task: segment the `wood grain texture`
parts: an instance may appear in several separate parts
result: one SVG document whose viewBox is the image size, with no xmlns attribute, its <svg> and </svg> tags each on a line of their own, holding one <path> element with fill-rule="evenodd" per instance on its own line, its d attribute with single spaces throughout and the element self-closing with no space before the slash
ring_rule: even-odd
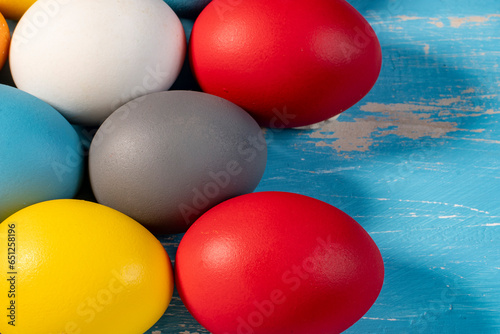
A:
<svg viewBox="0 0 500 334">
<path fill-rule="evenodd" d="M 350 0 L 352 4 L 368 19 L 378 34 L 383 50 L 383 68 L 377 84 L 363 100 L 333 120 L 302 130 L 266 130 L 269 152 L 268 165 L 263 179 L 257 191 L 275 190 L 296 192 L 323 200 L 345 211 L 363 225 L 381 249 L 386 268 L 384 287 L 377 301 L 367 314 L 345 333 L 500 333 L 500 100 L 498 94 L 500 87 L 500 3 L 496 0 L 418 0 Z M 147 334 L 208 334 L 189 314 L 176 293 L 165 315 Z M 182 235 L 159 237 L 173 261 Z M 92 194 L 87 188 L 79 197 L 89 199 Z"/>
</svg>

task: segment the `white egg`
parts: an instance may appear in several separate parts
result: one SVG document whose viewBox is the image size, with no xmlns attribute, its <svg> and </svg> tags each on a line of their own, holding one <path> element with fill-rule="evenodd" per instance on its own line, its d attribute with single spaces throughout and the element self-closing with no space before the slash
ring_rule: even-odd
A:
<svg viewBox="0 0 500 334">
<path fill-rule="evenodd" d="M 72 123 L 88 125 L 99 125 L 117 108 L 135 98 L 151 93 L 169 89 L 180 72 L 186 52 L 186 43 L 183 28 L 179 19 L 170 7 L 160 0 L 38 0 L 23 16 L 13 34 L 10 56 L 10 66 L 17 87 L 49 103 L 64 115 Z"/>
</svg>

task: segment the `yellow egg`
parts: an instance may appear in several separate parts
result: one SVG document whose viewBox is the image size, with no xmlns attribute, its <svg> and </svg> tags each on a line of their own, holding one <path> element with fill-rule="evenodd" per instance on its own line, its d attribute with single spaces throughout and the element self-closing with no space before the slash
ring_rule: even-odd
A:
<svg viewBox="0 0 500 334">
<path fill-rule="evenodd" d="M 0 0 L 0 11 L 7 19 L 18 20 L 22 17 L 22 15 L 26 12 L 28 8 L 36 2 L 36 0 Z M 56 3 L 59 1 L 55 1 Z"/>
<path fill-rule="evenodd" d="M 164 313 L 170 301 L 173 291 L 173 275 L 169 257 L 159 241 L 139 223 L 119 212 L 99 204 L 77 200 L 54 200 L 33 205 L 14 214 L 0 224 L 0 272 L 4 275 L 0 281 L 0 307 L 3 311 L 0 332 L 4 334 L 107 334 L 111 333 L 128 334 L 143 333 L 155 324 Z"/>
<path fill-rule="evenodd" d="M 9 28 L 5 19 L 0 12 L 0 69 L 2 68 L 8 56 L 9 47 L 10 41 L 10 33 Z"/>
</svg>

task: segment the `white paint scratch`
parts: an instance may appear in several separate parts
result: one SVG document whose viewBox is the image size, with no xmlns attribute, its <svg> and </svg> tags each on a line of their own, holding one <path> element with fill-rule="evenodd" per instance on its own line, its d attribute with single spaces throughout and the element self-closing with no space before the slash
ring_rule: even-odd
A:
<svg viewBox="0 0 500 334">
<path fill-rule="evenodd" d="M 459 28 L 464 25 L 478 26 L 486 23 L 492 19 L 500 17 L 500 14 L 490 14 L 492 15 L 482 16 L 456 17 L 448 17 L 449 26 L 453 28 Z M 434 25 L 438 28 L 442 28 L 446 26 L 445 25 L 440 18 L 433 17 L 433 18 L 420 17 L 416 16 L 398 15 L 400 16 L 396 16 L 397 22 L 402 22 L 420 20 L 428 20 L 428 23 Z M 376 15 L 372 15 L 377 21 L 371 23 L 374 24 L 382 24 L 387 26 L 390 21 L 382 21 L 380 17 Z M 390 31 L 394 30 L 394 27 L 390 26 Z"/>
<path fill-rule="evenodd" d="M 488 99 L 493 99 L 498 97 L 498 94 L 491 94 L 487 95 L 480 95 L 476 96 L 479 98 Z"/>
<path fill-rule="evenodd" d="M 500 111 L 494 111 L 493 109 L 489 109 L 487 110 L 483 113 L 489 115 L 500 114 Z"/>
<path fill-rule="evenodd" d="M 444 138 L 457 140 L 464 140 L 478 142 L 486 143 L 491 144 L 500 144 L 500 141 L 498 140 L 492 140 L 480 138 L 468 138 L 450 137 L 444 137 Z"/>
<path fill-rule="evenodd" d="M 424 44 L 424 49 L 423 47 L 425 55 L 429 55 L 430 47 L 430 45 L 428 44 Z"/>
<path fill-rule="evenodd" d="M 406 321 L 406 320 L 391 318 L 383 318 L 367 317 L 361 317 L 364 319 L 371 320 L 375 320 L 392 321 Z"/>
<path fill-rule="evenodd" d="M 433 204 L 440 205 L 457 207 L 467 209 L 472 211 L 481 213 L 490 214 L 488 211 L 485 211 L 481 210 L 471 207 L 459 204 L 453 204 L 444 202 L 432 201 L 427 201 L 411 200 L 399 199 L 396 201 L 405 202 L 418 203 L 429 204 Z"/>
<path fill-rule="evenodd" d="M 398 233 L 403 231 L 401 230 L 395 230 L 393 231 L 383 231 L 371 232 L 368 234 L 378 234 L 393 233 Z"/>
<path fill-rule="evenodd" d="M 399 15 L 400 16 L 396 16 L 397 20 L 397 22 L 402 22 L 420 20 L 425 20 L 425 19 L 429 20 L 428 23 L 432 24 L 439 28 L 443 28 L 444 27 L 444 23 L 439 20 L 441 19 L 437 18 L 431 18 L 415 16 Z M 388 22 L 389 21 L 382 21 L 381 17 L 375 14 L 376 15 L 372 15 L 373 17 L 379 21 L 374 23 L 381 23 L 387 26 Z"/>
<path fill-rule="evenodd" d="M 500 223 L 489 223 L 485 224 L 477 225 L 478 226 L 487 227 L 491 227 L 500 226 Z"/>
<path fill-rule="evenodd" d="M 411 16 L 401 15 L 399 15 L 395 17 L 399 19 L 399 21 L 406 21 L 417 20 L 424 19 L 423 17 Z"/>
<path fill-rule="evenodd" d="M 458 204 L 455 204 L 452 206 L 456 207 L 465 208 L 470 210 L 473 211 L 489 214 L 489 212 L 480 210 L 475 208 L 470 207 Z"/>
<path fill-rule="evenodd" d="M 355 167 L 341 167 L 337 168 L 328 170 L 324 170 L 310 171 L 311 173 L 316 174 L 332 174 L 337 173 L 343 171 L 350 170 L 354 170 L 357 168 Z"/>
<path fill-rule="evenodd" d="M 460 93 L 464 94 L 475 93 L 476 89 L 475 91 L 475 88 L 470 88 L 466 90 L 464 90 Z"/>
<path fill-rule="evenodd" d="M 500 114 L 500 111 L 496 111 L 492 109 L 489 109 L 485 111 L 484 112 L 480 106 L 477 106 L 473 109 L 466 110 L 465 108 L 449 108 L 440 112 L 438 116 L 445 117 L 443 116 L 464 117 L 478 117 L 486 115 L 493 115 Z M 466 112 L 468 113 L 453 112 L 453 113 L 450 111 L 459 111 Z M 485 130 L 481 128 L 481 132 Z"/>
<path fill-rule="evenodd" d="M 444 219 L 455 218 L 458 216 L 456 215 L 451 215 L 449 216 L 438 216 L 439 219 Z"/>
<path fill-rule="evenodd" d="M 454 28 L 458 28 L 463 25 L 466 24 L 472 24 L 476 26 L 487 22 L 492 18 L 496 18 L 500 17 L 500 14 L 489 14 L 491 15 L 484 16 L 480 16 L 458 17 L 450 17 L 448 18 L 450 22 L 450 26 Z"/>
<path fill-rule="evenodd" d="M 439 28 L 443 28 L 444 27 L 444 23 L 442 22 L 437 18 L 430 18 L 430 19 L 429 23 L 434 25 Z"/>
<path fill-rule="evenodd" d="M 403 202 L 408 203 L 416 203 L 429 204 L 438 205 L 449 206 L 466 209 L 472 211 L 489 215 L 490 212 L 460 204 L 454 204 L 445 202 L 435 201 L 418 200 L 404 199 L 378 198 L 374 197 L 352 196 L 332 195 L 333 197 L 344 198 L 353 198 L 367 200 L 391 201 Z M 409 212 L 410 215 L 416 215 L 416 212 Z M 424 216 L 429 217 L 432 215 L 421 215 Z M 487 218 L 497 218 L 490 216 Z M 359 217 L 367 217 L 365 216 L 356 216 Z M 371 233 L 377 233 L 376 231 Z M 383 215 L 379 217 L 384 217 Z M 394 232 L 398 232 L 397 230 Z M 392 218 L 394 217 L 389 217 Z M 381 233 L 383 232 L 378 232 Z"/>
<path fill-rule="evenodd" d="M 440 106 L 449 106 L 463 101 L 461 97 L 459 96 L 460 97 L 446 98 L 440 99 L 435 102 L 431 102 L 430 104 Z"/>
</svg>

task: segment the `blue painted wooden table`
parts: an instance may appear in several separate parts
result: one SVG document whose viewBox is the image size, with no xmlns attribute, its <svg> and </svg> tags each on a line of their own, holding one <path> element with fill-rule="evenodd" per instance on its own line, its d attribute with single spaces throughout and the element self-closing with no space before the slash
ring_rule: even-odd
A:
<svg viewBox="0 0 500 334">
<path fill-rule="evenodd" d="M 377 32 L 383 51 L 383 67 L 377 84 L 365 98 L 338 118 L 309 130 L 266 130 L 269 147 L 269 159 L 266 173 L 257 191 L 276 190 L 296 192 L 315 197 L 340 208 L 352 216 L 369 232 L 380 248 L 385 262 L 386 274 L 384 286 L 376 303 L 362 319 L 346 332 L 353 333 L 500 333 L 500 98 L 500 0 L 421 0 L 417 1 L 389 0 L 349 0 L 367 18 Z M 147 334 L 184 333 L 208 333 L 191 318 L 176 294 L 167 313 Z M 173 259 L 181 236 L 160 238 Z"/>
<path fill-rule="evenodd" d="M 323 200 L 341 209 L 353 217 L 370 233 L 382 252 L 386 270 L 385 282 L 379 298 L 369 312 L 345 333 L 500 333 L 500 98 L 500 0 L 349 0 L 376 29 L 383 51 L 383 67 L 377 84 L 365 98 L 335 119 L 306 130 L 265 130 L 270 149 L 267 170 L 257 191 L 275 190 L 296 192 Z M 208 333 L 189 314 L 176 293 L 167 312 L 147 334 L 191 334 Z M 173 260 L 182 235 L 159 237 Z"/>
</svg>

